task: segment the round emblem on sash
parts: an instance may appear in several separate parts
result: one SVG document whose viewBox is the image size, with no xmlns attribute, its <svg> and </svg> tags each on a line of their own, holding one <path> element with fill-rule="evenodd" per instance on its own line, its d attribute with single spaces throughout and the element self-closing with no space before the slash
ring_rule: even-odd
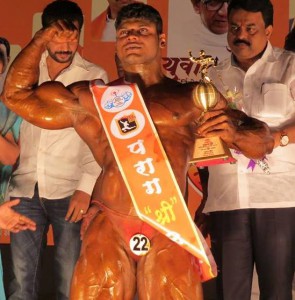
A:
<svg viewBox="0 0 295 300">
<path fill-rule="evenodd" d="M 147 254 L 149 252 L 150 248 L 151 247 L 149 238 L 142 234 L 134 234 L 136 235 L 132 236 L 129 242 L 130 249 L 135 255 L 139 256 L 143 256 Z"/>
<path fill-rule="evenodd" d="M 128 109 L 123 111 L 116 114 L 113 118 L 110 124 L 110 130 L 113 136 L 114 136 L 119 139 L 129 139 L 136 136 L 144 129 L 146 120 L 145 116 L 140 112 L 141 111 L 130 109 Z"/>
</svg>

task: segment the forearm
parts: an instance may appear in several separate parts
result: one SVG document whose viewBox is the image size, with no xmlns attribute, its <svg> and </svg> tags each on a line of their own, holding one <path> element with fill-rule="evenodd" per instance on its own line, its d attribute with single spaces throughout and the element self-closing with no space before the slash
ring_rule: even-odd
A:
<svg viewBox="0 0 295 300">
<path fill-rule="evenodd" d="M 45 48 L 45 41 L 43 41 L 37 36 L 22 50 L 13 62 L 11 66 L 7 75 L 4 87 L 2 94 L 2 100 L 11 110 L 15 110 L 15 108 L 19 105 L 18 102 L 28 95 L 31 91 L 34 86 L 38 83 L 39 75 L 39 64 L 42 53 Z"/>
<path fill-rule="evenodd" d="M 39 64 L 41 56 L 45 48 L 46 40 L 42 39 L 39 34 L 37 34 L 31 41 L 19 54 L 13 62 L 8 72 L 2 94 L 1 99 L 7 107 L 25 119 L 31 122 L 37 114 L 36 109 L 38 104 L 34 96 L 34 87 L 38 84 L 39 74 Z"/>
<path fill-rule="evenodd" d="M 101 194 L 102 188 L 103 175 L 101 172 L 100 175 L 97 179 L 92 193 L 91 199 L 90 206 L 96 206 L 100 208 L 101 208 L 102 203 L 103 203 Z"/>
<path fill-rule="evenodd" d="M 274 139 L 272 134 L 269 128 L 265 123 L 253 118 L 251 118 L 245 115 L 241 121 L 241 124 L 238 126 L 233 143 L 233 148 L 243 153 L 247 157 L 254 159 L 258 159 L 263 158 L 267 154 L 271 153 L 274 147 Z"/>
<path fill-rule="evenodd" d="M 198 134 L 202 137 L 218 136 L 224 141 L 229 148 L 234 149 L 242 153 L 246 156 L 253 159 L 259 159 L 272 152 L 274 145 L 274 139 L 267 124 L 259 120 L 247 116 L 244 112 L 233 109 L 228 109 L 224 110 L 216 110 L 207 112 L 203 118 L 204 122 L 198 127 Z"/>
<path fill-rule="evenodd" d="M 102 177 L 101 173 L 99 177 L 98 177 L 94 186 L 91 198 L 91 204 L 93 203 L 95 205 L 99 202 L 100 198 L 101 184 L 101 175 Z"/>
</svg>

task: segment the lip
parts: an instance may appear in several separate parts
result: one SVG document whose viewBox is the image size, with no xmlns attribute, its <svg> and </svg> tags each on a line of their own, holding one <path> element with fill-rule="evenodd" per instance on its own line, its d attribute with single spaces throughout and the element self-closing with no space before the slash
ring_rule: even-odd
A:
<svg viewBox="0 0 295 300">
<path fill-rule="evenodd" d="M 57 56 L 64 59 L 69 57 L 71 55 L 69 54 L 57 54 Z"/>
<path fill-rule="evenodd" d="M 124 50 L 129 51 L 138 50 L 142 48 L 138 43 L 128 43 L 124 46 Z"/>
<path fill-rule="evenodd" d="M 249 48 L 249 45 L 248 45 L 244 43 L 240 43 L 238 44 L 234 44 L 234 47 L 241 49 L 245 49 Z"/>
<path fill-rule="evenodd" d="M 221 20 L 217 19 L 216 19 L 215 18 L 214 23 L 227 25 L 228 23 L 228 21 L 227 20 L 219 19 Z"/>
</svg>

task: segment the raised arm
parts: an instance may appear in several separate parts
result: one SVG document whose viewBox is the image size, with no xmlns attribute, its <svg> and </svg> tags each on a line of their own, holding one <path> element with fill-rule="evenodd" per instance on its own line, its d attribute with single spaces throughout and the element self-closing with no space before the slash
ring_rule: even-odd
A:
<svg viewBox="0 0 295 300">
<path fill-rule="evenodd" d="M 60 41 L 64 40 L 71 41 L 77 39 L 77 29 L 71 24 L 59 23 L 54 23 L 54 24 L 48 28 L 38 31 L 30 42 L 19 54 L 12 64 L 8 73 L 2 94 L 1 99 L 10 109 L 28 121 L 38 126 L 49 129 L 57 129 L 73 126 L 73 117 L 77 114 L 73 113 L 82 109 L 77 100 L 77 97 L 69 90 L 64 87 L 61 83 L 52 81 L 43 84 L 37 87 L 39 76 L 39 64 L 41 56 L 48 42 L 53 40 Z"/>
</svg>

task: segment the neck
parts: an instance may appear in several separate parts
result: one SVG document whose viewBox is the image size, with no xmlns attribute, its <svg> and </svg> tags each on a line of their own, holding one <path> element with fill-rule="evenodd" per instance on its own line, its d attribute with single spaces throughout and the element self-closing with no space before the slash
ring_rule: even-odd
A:
<svg viewBox="0 0 295 300">
<path fill-rule="evenodd" d="M 164 75 L 161 69 L 161 68 L 156 67 L 154 70 L 151 65 L 147 66 L 143 64 L 138 64 L 140 65 L 136 65 L 125 67 L 123 67 L 124 71 L 124 77 L 125 81 L 135 83 L 139 84 L 138 85 L 147 87 L 158 83 L 164 78 Z"/>
<path fill-rule="evenodd" d="M 258 55 L 257 55 L 251 58 L 243 60 L 244 59 L 237 59 L 237 58 L 234 54 L 234 59 L 236 63 L 240 68 L 246 72 L 254 63 L 262 57 L 266 49 L 267 45 L 266 46 Z"/>
<path fill-rule="evenodd" d="M 165 76 L 161 73 L 162 74 L 141 73 L 137 73 L 127 72 L 125 70 L 124 75 L 124 79 L 126 82 L 133 83 L 138 83 L 136 84 L 140 87 L 148 87 L 156 84 L 160 82 L 164 77 Z"/>
<path fill-rule="evenodd" d="M 240 68 L 246 72 L 256 61 L 257 59 L 252 58 L 254 59 L 241 60 L 237 60 L 236 56 L 235 59 L 234 57 L 236 63 Z"/>
<path fill-rule="evenodd" d="M 58 62 L 53 59 L 48 55 L 46 59 L 47 69 L 48 67 L 48 73 L 51 80 L 55 80 L 61 72 L 69 66 L 72 62 L 72 61 L 64 63 L 62 63 Z"/>
</svg>

